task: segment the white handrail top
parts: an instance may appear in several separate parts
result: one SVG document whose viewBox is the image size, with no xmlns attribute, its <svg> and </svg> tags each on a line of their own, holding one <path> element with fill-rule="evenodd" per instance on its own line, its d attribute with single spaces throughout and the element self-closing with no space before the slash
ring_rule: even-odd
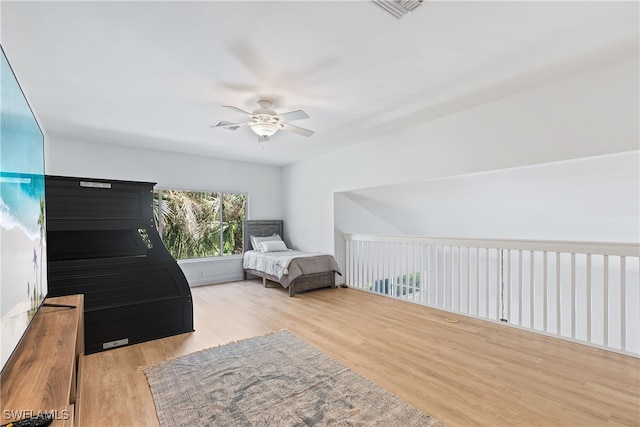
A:
<svg viewBox="0 0 640 427">
<path fill-rule="evenodd" d="M 351 241 L 389 242 L 398 243 L 433 244 L 447 246 L 504 249 L 527 250 L 552 252 L 623 256 L 640 257 L 640 243 L 608 242 L 566 241 L 542 240 L 489 239 L 465 238 L 449 238 L 414 236 L 377 235 L 363 234 L 344 234 L 344 241 Z"/>
</svg>

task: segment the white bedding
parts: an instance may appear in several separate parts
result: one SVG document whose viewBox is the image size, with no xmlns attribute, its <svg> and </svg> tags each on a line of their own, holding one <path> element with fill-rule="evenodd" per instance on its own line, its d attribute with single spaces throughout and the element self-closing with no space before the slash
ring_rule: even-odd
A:
<svg viewBox="0 0 640 427">
<path fill-rule="evenodd" d="M 244 253 L 243 262 L 243 269 L 250 269 L 263 272 L 276 277 L 280 280 L 285 275 L 289 274 L 288 269 L 290 264 L 293 259 L 307 257 L 315 257 L 323 254 L 315 252 L 306 252 L 290 250 L 279 252 L 270 252 L 264 253 L 251 250 Z"/>
</svg>

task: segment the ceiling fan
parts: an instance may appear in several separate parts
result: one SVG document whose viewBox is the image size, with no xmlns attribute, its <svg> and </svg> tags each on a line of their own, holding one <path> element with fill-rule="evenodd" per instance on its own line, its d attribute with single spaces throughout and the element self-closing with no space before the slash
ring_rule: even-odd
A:
<svg viewBox="0 0 640 427">
<path fill-rule="evenodd" d="M 267 141 L 279 130 L 286 131 L 309 137 L 315 133 L 313 131 L 292 125 L 287 121 L 305 119 L 310 117 L 302 110 L 297 110 L 279 114 L 272 110 L 273 101 L 261 99 L 256 102 L 259 107 L 250 113 L 234 106 L 222 106 L 243 114 L 250 116 L 251 120 L 246 122 L 235 123 L 224 121 L 218 121 L 210 127 L 218 127 L 231 130 L 236 130 L 241 126 L 248 126 L 258 137 L 259 142 Z"/>
</svg>

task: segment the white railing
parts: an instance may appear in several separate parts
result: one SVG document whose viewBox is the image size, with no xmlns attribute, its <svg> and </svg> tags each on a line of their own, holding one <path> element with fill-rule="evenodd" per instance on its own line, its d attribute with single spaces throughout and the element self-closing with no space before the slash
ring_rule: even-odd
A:
<svg viewBox="0 0 640 427">
<path fill-rule="evenodd" d="M 344 235 L 344 251 L 341 255 L 346 284 L 351 287 L 413 302 L 440 309 L 525 329 L 638 357 L 640 353 L 640 244 L 546 241 L 430 238 L 399 236 L 357 235 Z"/>
</svg>

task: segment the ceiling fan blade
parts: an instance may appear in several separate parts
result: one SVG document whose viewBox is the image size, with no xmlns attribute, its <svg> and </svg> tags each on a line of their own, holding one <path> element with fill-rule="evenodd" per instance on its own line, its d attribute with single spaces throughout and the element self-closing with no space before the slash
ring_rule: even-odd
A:
<svg viewBox="0 0 640 427">
<path fill-rule="evenodd" d="M 270 140 L 269 136 L 263 135 L 259 135 L 258 138 L 258 142 L 265 142 Z"/>
<path fill-rule="evenodd" d="M 282 130 L 298 134 L 304 136 L 308 137 L 312 136 L 315 132 L 310 130 L 299 127 L 286 123 L 282 123 Z"/>
<path fill-rule="evenodd" d="M 247 115 L 251 116 L 253 114 L 234 106 L 223 105 L 223 107 L 231 109 L 236 111 L 237 112 Z"/>
<path fill-rule="evenodd" d="M 246 123 L 235 123 L 224 121 L 218 121 L 213 125 L 209 127 L 220 127 L 231 130 L 237 130 L 240 126 L 248 124 Z"/>
<path fill-rule="evenodd" d="M 260 90 L 257 86 L 235 83 L 219 83 L 218 85 L 219 87 L 237 92 L 243 92 L 256 93 Z"/>
<path fill-rule="evenodd" d="M 294 110 L 296 111 L 285 112 L 287 113 L 278 114 L 276 117 L 280 119 L 282 121 L 290 121 L 304 119 L 310 118 L 309 117 L 304 111 L 300 110 Z"/>
<path fill-rule="evenodd" d="M 262 49 L 254 47 L 244 40 L 240 40 L 231 46 L 231 51 L 234 55 L 254 77 L 257 81 L 262 83 L 271 81 L 271 74 L 267 61 L 262 53 Z"/>
</svg>

